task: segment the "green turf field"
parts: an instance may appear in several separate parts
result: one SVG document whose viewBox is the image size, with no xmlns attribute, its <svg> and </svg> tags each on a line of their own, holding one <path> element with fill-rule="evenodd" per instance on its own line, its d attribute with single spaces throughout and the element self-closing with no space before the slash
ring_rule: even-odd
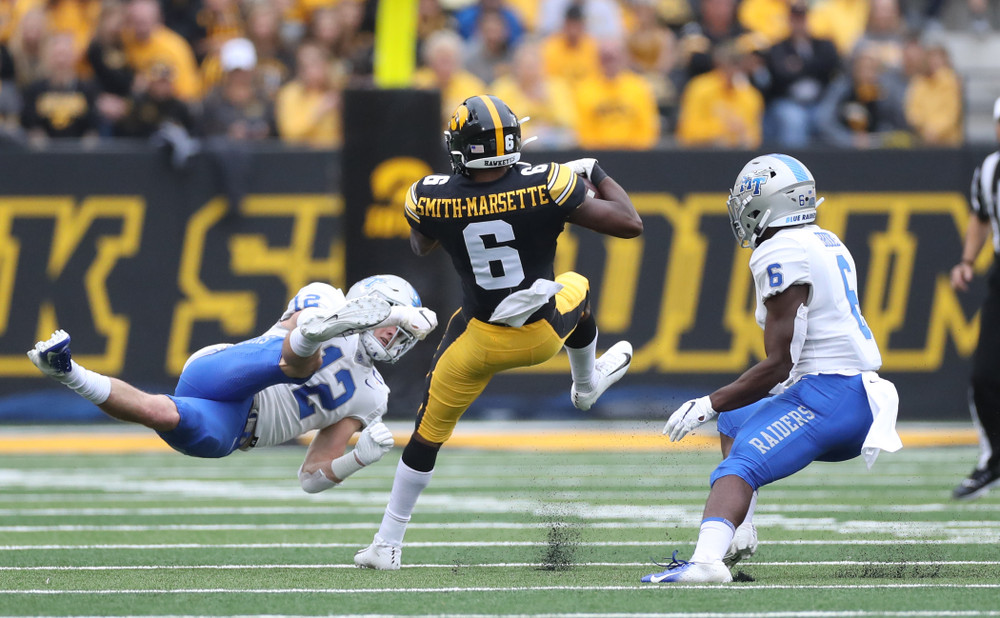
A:
<svg viewBox="0 0 1000 618">
<path fill-rule="evenodd" d="M 352 567 L 353 552 L 369 542 L 379 523 L 400 449 L 336 489 L 312 497 L 299 490 L 296 474 L 304 449 L 288 447 L 235 455 L 223 460 L 197 460 L 167 453 L 130 455 L 0 455 L 0 615 L 168 615 L 489 614 L 723 616 L 1000 616 L 1000 491 L 966 504 L 950 501 L 950 488 L 968 472 L 976 454 L 971 447 L 908 450 L 883 456 L 869 474 L 860 460 L 839 464 L 817 464 L 762 491 L 756 519 L 762 543 L 757 555 L 736 567 L 742 581 L 730 585 L 660 586 L 639 583 L 641 575 L 659 570 L 648 560 L 668 558 L 675 547 L 684 558 L 692 549 L 715 455 L 705 451 L 646 454 L 495 452 L 447 449 L 411 523 L 399 573 L 361 571 Z"/>
</svg>

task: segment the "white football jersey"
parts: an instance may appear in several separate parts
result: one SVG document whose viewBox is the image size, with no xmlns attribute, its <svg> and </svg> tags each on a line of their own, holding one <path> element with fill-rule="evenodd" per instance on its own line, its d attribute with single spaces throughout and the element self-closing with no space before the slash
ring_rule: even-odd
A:
<svg viewBox="0 0 1000 618">
<path fill-rule="evenodd" d="M 877 370 L 881 365 L 881 357 L 872 333 L 861 313 L 857 290 L 856 266 L 850 253 L 836 235 L 815 225 L 783 229 L 754 249 L 750 262 L 757 293 L 756 321 L 763 329 L 767 312 L 763 301 L 795 284 L 808 284 L 810 288 L 806 315 L 807 324 L 803 342 L 800 332 L 795 334 L 802 346 L 790 375 L 794 379 L 809 373 L 852 373 Z"/>
<path fill-rule="evenodd" d="M 254 397 L 258 408 L 258 418 L 255 432 L 258 447 L 281 444 L 314 429 L 321 429 L 348 417 L 357 418 L 364 427 L 379 420 L 386 410 L 389 389 L 360 343 L 358 334 L 330 339 L 322 345 L 323 367 L 303 384 L 277 384 L 262 391 Z M 288 309 L 282 316 L 282 321 L 299 309 L 315 306 L 335 308 L 347 301 L 341 291 L 326 284 L 313 283 L 301 289 L 289 303 Z M 263 336 L 284 338 L 288 331 L 276 324 Z"/>
</svg>

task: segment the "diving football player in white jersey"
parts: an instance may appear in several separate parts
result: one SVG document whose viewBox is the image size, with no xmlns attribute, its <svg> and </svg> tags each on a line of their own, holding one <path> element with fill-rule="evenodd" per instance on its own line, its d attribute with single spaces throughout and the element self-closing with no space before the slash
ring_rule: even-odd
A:
<svg viewBox="0 0 1000 618">
<path fill-rule="evenodd" d="M 813 176 L 797 159 L 776 153 L 753 159 L 740 173 L 728 199 L 730 221 L 741 247 L 754 249 L 750 260 L 757 296 L 756 320 L 763 329 L 766 358 L 743 373 L 737 380 L 703 397 L 688 401 L 671 415 L 663 431 L 674 442 L 717 415 L 724 459 L 713 473 L 697 544 L 689 561 L 673 559 L 664 571 L 642 577 L 643 583 L 732 582 L 729 566 L 753 551 L 757 542 L 751 519 L 757 488 L 797 472 L 813 461 L 844 461 L 863 454 L 870 467 L 880 450 L 896 451 L 902 446 L 894 428 L 899 399 L 893 385 L 875 373 L 882 363 L 878 347 L 860 311 L 855 263 L 850 253 L 836 235 L 815 225 L 817 200 Z M 748 534 L 733 544 L 738 526 Z"/>
<path fill-rule="evenodd" d="M 334 487 L 358 470 L 379 460 L 393 445 L 392 435 L 382 422 L 389 391 L 372 361 L 393 363 L 438 325 L 435 313 L 421 305 L 419 296 L 409 283 L 393 274 L 363 278 L 346 293 L 325 283 L 311 283 L 298 291 L 277 323 L 261 336 L 235 344 L 216 344 L 196 352 L 186 363 L 173 396 L 147 394 L 120 380 L 89 371 L 71 359 L 69 334 L 60 330 L 28 352 L 30 359 L 43 373 L 68 386 L 113 418 L 150 427 L 172 448 L 189 456 L 215 458 L 243 449 L 280 444 L 317 429 L 298 475 L 304 491 L 314 493 Z M 362 430 L 353 452 L 345 453 L 349 438 Z"/>
</svg>

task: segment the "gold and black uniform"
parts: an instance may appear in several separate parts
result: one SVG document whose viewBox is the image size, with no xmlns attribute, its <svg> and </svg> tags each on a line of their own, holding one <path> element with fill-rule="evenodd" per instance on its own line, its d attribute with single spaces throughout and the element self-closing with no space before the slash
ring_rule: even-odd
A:
<svg viewBox="0 0 1000 618">
<path fill-rule="evenodd" d="M 527 288 L 538 278 L 552 279 L 556 240 L 564 228 L 565 219 L 584 201 L 586 189 L 570 169 L 557 163 L 534 165 L 519 162 L 497 181 L 480 184 L 463 175 L 431 175 L 413 184 L 406 199 L 406 214 L 411 226 L 427 237 L 437 240 L 448 253 L 462 280 L 463 310 L 467 317 L 488 321 L 498 303 L 514 291 Z"/>
<path fill-rule="evenodd" d="M 556 163 L 533 165 L 518 162 L 496 181 L 479 183 L 462 174 L 428 176 L 415 183 L 406 194 L 405 213 L 412 228 L 438 242 L 447 251 L 462 281 L 463 307 L 452 316 L 428 377 L 428 392 L 420 412 L 417 432 L 432 443 L 446 441 L 459 417 L 478 396 L 494 374 L 502 370 L 544 362 L 556 354 L 575 327 L 587 303 L 590 283 L 581 275 L 570 272 L 555 277 L 553 264 L 558 236 L 563 231 L 566 219 L 587 198 L 584 183 L 566 166 Z M 555 280 L 564 287 L 520 327 L 489 323 L 498 304 L 512 293 L 530 288 L 537 279 Z"/>
</svg>

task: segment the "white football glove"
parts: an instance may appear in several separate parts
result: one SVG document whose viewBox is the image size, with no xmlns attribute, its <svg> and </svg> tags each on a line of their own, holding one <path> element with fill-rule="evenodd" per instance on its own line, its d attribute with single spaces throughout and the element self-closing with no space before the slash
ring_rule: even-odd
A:
<svg viewBox="0 0 1000 618">
<path fill-rule="evenodd" d="M 421 341 L 436 328 L 438 324 L 436 313 L 427 307 L 394 306 L 387 322 L 402 328 Z"/>
<path fill-rule="evenodd" d="M 671 442 L 679 441 L 692 430 L 705 423 L 715 418 L 718 414 L 712 407 L 709 395 L 687 401 L 672 413 L 665 426 L 662 433 L 668 435 Z"/>
<path fill-rule="evenodd" d="M 587 178 L 590 179 L 594 167 L 597 162 L 597 158 L 583 158 L 575 160 L 569 161 L 563 164 L 568 167 L 574 172 Z"/>
<path fill-rule="evenodd" d="M 380 421 L 371 424 L 362 431 L 354 449 L 353 453 L 358 461 L 365 466 L 369 465 L 381 459 L 394 445 L 394 440 L 390 430 Z"/>
</svg>

